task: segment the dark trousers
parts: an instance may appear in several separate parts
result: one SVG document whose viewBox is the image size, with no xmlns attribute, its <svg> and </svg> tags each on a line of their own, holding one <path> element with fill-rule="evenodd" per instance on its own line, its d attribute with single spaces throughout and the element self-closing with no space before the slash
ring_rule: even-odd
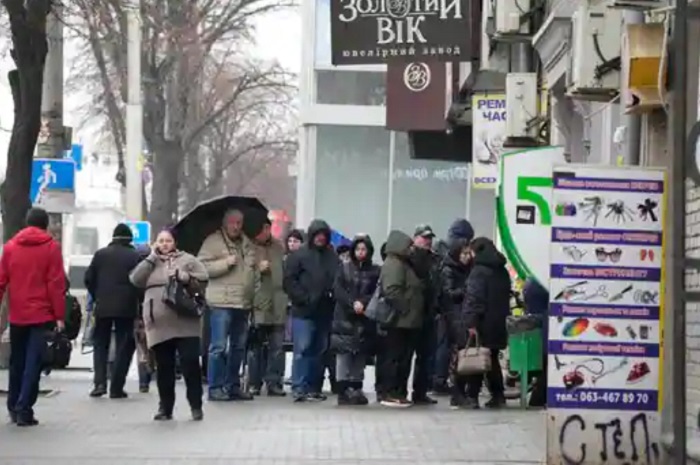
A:
<svg viewBox="0 0 700 465">
<path fill-rule="evenodd" d="M 542 371 L 537 374 L 537 380 L 533 388 L 530 399 L 529 404 L 532 407 L 539 407 L 546 406 L 547 388 L 547 374 L 548 356 L 547 351 L 543 351 Z"/>
<path fill-rule="evenodd" d="M 285 367 L 284 334 L 285 330 L 284 326 L 262 325 L 256 328 L 260 335 L 261 339 L 260 343 L 255 347 L 249 349 L 248 354 L 249 384 L 254 388 L 261 389 L 263 380 L 268 388 L 282 388 Z"/>
<path fill-rule="evenodd" d="M 478 397 L 485 377 L 486 379 L 486 383 L 492 397 L 497 398 L 503 398 L 504 394 L 504 383 L 502 370 L 500 364 L 499 356 L 500 350 L 496 349 L 491 349 L 491 370 L 484 375 L 471 375 L 466 377 L 467 385 L 467 394 L 469 398 L 478 399 Z"/>
<path fill-rule="evenodd" d="M 436 326 L 433 319 L 425 322 L 422 328 L 414 333 L 414 347 L 416 356 L 414 364 L 413 385 L 413 396 L 425 396 L 431 388 L 432 380 L 434 374 L 436 339 Z"/>
<path fill-rule="evenodd" d="M 186 387 L 186 395 L 191 409 L 201 409 L 203 392 L 200 362 L 200 339 L 196 338 L 174 338 L 153 346 L 153 350 L 156 362 L 156 378 L 158 391 L 160 399 L 160 407 L 165 413 L 172 414 L 175 402 L 176 368 L 178 354 Z"/>
<path fill-rule="evenodd" d="M 33 409 L 38 397 L 43 356 L 46 349 L 46 332 L 50 329 L 45 325 L 30 325 L 26 326 L 10 325 L 10 342 L 9 379 L 7 405 L 8 411 L 20 417 L 29 419 L 33 418 L 34 413 Z"/>
<path fill-rule="evenodd" d="M 113 329 L 115 338 L 115 356 L 110 375 L 110 392 L 117 393 L 123 391 L 130 365 L 136 348 L 134 334 L 134 318 L 101 318 L 97 317 L 95 323 L 93 336 L 94 344 L 93 360 L 94 368 L 94 385 L 107 387 L 107 371 L 111 339 Z"/>
<path fill-rule="evenodd" d="M 381 394 L 394 398 L 405 398 L 407 395 L 407 385 L 411 370 L 411 363 L 416 347 L 416 342 L 420 335 L 420 331 L 400 328 L 388 328 L 386 334 L 383 338 L 383 354 L 378 361 L 377 371 L 381 372 L 381 385 L 379 386 L 381 390 Z"/>
<path fill-rule="evenodd" d="M 443 315 L 438 321 L 436 327 L 436 344 L 433 379 L 432 380 L 434 389 L 445 386 L 449 377 L 449 371 L 451 352 L 447 320 Z"/>
</svg>

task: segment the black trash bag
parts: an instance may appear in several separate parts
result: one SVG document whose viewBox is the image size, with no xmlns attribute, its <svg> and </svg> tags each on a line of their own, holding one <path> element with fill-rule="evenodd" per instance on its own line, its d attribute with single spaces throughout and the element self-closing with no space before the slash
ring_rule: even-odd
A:
<svg viewBox="0 0 700 465">
<path fill-rule="evenodd" d="M 68 367 L 72 352 L 72 342 L 64 333 L 53 330 L 47 330 L 45 347 L 42 356 L 42 369 L 45 374 L 49 374 L 52 369 L 63 369 Z"/>
</svg>

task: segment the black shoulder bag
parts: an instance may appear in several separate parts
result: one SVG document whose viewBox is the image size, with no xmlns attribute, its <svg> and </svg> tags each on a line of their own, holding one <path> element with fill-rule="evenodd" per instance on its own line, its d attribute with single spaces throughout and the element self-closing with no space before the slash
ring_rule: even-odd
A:
<svg viewBox="0 0 700 465">
<path fill-rule="evenodd" d="M 169 277 L 164 289 L 162 301 L 167 306 L 176 312 L 179 316 L 187 318 L 200 318 L 203 314 L 206 308 L 206 301 L 202 292 L 196 281 L 185 284 L 179 280 L 179 273 L 177 270 L 174 276 Z"/>
</svg>

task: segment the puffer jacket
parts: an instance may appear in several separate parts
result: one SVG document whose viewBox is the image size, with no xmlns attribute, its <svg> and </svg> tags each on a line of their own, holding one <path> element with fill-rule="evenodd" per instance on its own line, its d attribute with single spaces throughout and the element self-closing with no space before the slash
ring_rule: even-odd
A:
<svg viewBox="0 0 700 465">
<path fill-rule="evenodd" d="M 381 268 L 380 280 L 383 294 L 388 304 L 393 306 L 399 314 L 392 326 L 397 328 L 408 329 L 421 329 L 424 323 L 425 307 L 424 282 L 419 278 L 410 263 L 410 253 L 412 242 L 411 237 L 401 231 L 393 230 L 389 235 L 386 245 L 387 257 Z"/>
<path fill-rule="evenodd" d="M 209 277 L 209 284 L 207 288 L 207 300 L 210 306 L 221 308 L 235 308 L 247 310 L 252 310 L 254 293 L 259 284 L 259 274 L 257 270 L 255 249 L 253 243 L 242 234 L 237 240 L 231 240 L 223 230 L 218 230 L 206 238 L 197 257 L 205 267 Z M 234 254 L 237 258 L 236 264 L 232 266 L 227 265 L 227 258 Z"/>
<path fill-rule="evenodd" d="M 507 345 L 508 334 L 506 324 L 506 320 L 510 312 L 511 279 L 506 267 L 506 259 L 496 248 L 494 244 L 490 239 L 482 237 L 474 240 L 470 246 L 474 254 L 473 267 L 467 280 L 466 294 L 463 303 L 464 320 L 468 328 L 475 328 L 479 336 L 479 341 L 482 346 L 493 349 L 504 349 Z"/>
<path fill-rule="evenodd" d="M 334 281 L 339 264 L 339 260 L 330 243 L 331 228 L 324 220 L 313 220 L 308 229 L 308 241 L 298 250 L 287 256 L 284 269 L 284 289 L 292 304 L 292 315 L 297 318 L 318 319 L 330 321 L 332 317 L 335 302 L 333 294 Z M 324 234 L 328 242 L 327 246 L 320 248 L 314 244 L 314 238 L 319 234 Z"/>
<path fill-rule="evenodd" d="M 440 281 L 442 288 L 441 296 L 442 298 L 441 306 L 448 323 L 450 330 L 451 340 L 458 346 L 463 347 L 466 343 L 467 328 L 462 308 L 466 293 L 466 287 L 471 267 L 460 262 L 459 257 L 463 248 L 467 245 L 466 240 L 458 239 L 451 242 L 451 248 L 443 260 L 440 271 Z"/>
<path fill-rule="evenodd" d="M 337 353 L 370 353 L 372 344 L 375 336 L 374 331 L 376 325 L 364 316 L 355 312 L 353 306 L 357 300 L 366 308 L 376 288 L 380 272 L 380 268 L 372 262 L 374 248 L 370 236 L 362 236 L 354 238 L 350 250 L 351 262 L 341 265 L 337 274 L 334 287 L 336 302 L 332 327 L 331 346 L 332 350 Z M 368 250 L 368 257 L 361 263 L 354 254 L 359 243 L 364 243 Z"/>
</svg>

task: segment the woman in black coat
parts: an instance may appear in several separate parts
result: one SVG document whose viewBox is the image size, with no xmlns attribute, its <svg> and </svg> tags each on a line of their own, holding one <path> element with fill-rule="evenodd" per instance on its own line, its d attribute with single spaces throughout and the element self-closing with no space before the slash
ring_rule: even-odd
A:
<svg viewBox="0 0 700 465">
<path fill-rule="evenodd" d="M 334 291 L 336 302 L 332 327 L 331 348 L 336 354 L 336 373 L 338 385 L 338 405 L 367 405 L 368 401 L 362 391 L 366 363 L 375 336 L 373 323 L 363 315 L 376 288 L 380 272 L 380 268 L 372 262 L 374 247 L 368 235 L 354 237 L 350 251 L 350 261 L 342 264 L 336 276 Z"/>
<path fill-rule="evenodd" d="M 447 322 L 450 353 L 449 375 L 452 386 L 450 406 L 454 408 L 462 407 L 466 402 L 465 394 L 467 378 L 456 374 L 457 356 L 458 350 L 464 347 L 467 342 L 467 328 L 462 309 L 466 291 L 466 285 L 470 270 L 471 257 L 468 242 L 464 239 L 458 239 L 451 242 L 441 265 L 440 274 L 440 281 L 442 288 L 441 296 L 442 300 L 441 305 Z"/>
<path fill-rule="evenodd" d="M 481 237 L 471 241 L 472 268 L 467 281 L 466 295 L 463 304 L 464 317 L 471 341 L 478 340 L 479 345 L 490 349 L 491 357 L 491 369 L 486 376 L 491 398 L 485 405 L 490 408 L 497 408 L 505 404 L 503 375 L 500 367 L 499 354 L 507 345 L 506 319 L 510 312 L 511 279 L 506 267 L 506 260 L 489 238 Z M 478 398 L 483 379 L 482 375 L 468 376 L 467 403 L 478 409 Z"/>
</svg>

